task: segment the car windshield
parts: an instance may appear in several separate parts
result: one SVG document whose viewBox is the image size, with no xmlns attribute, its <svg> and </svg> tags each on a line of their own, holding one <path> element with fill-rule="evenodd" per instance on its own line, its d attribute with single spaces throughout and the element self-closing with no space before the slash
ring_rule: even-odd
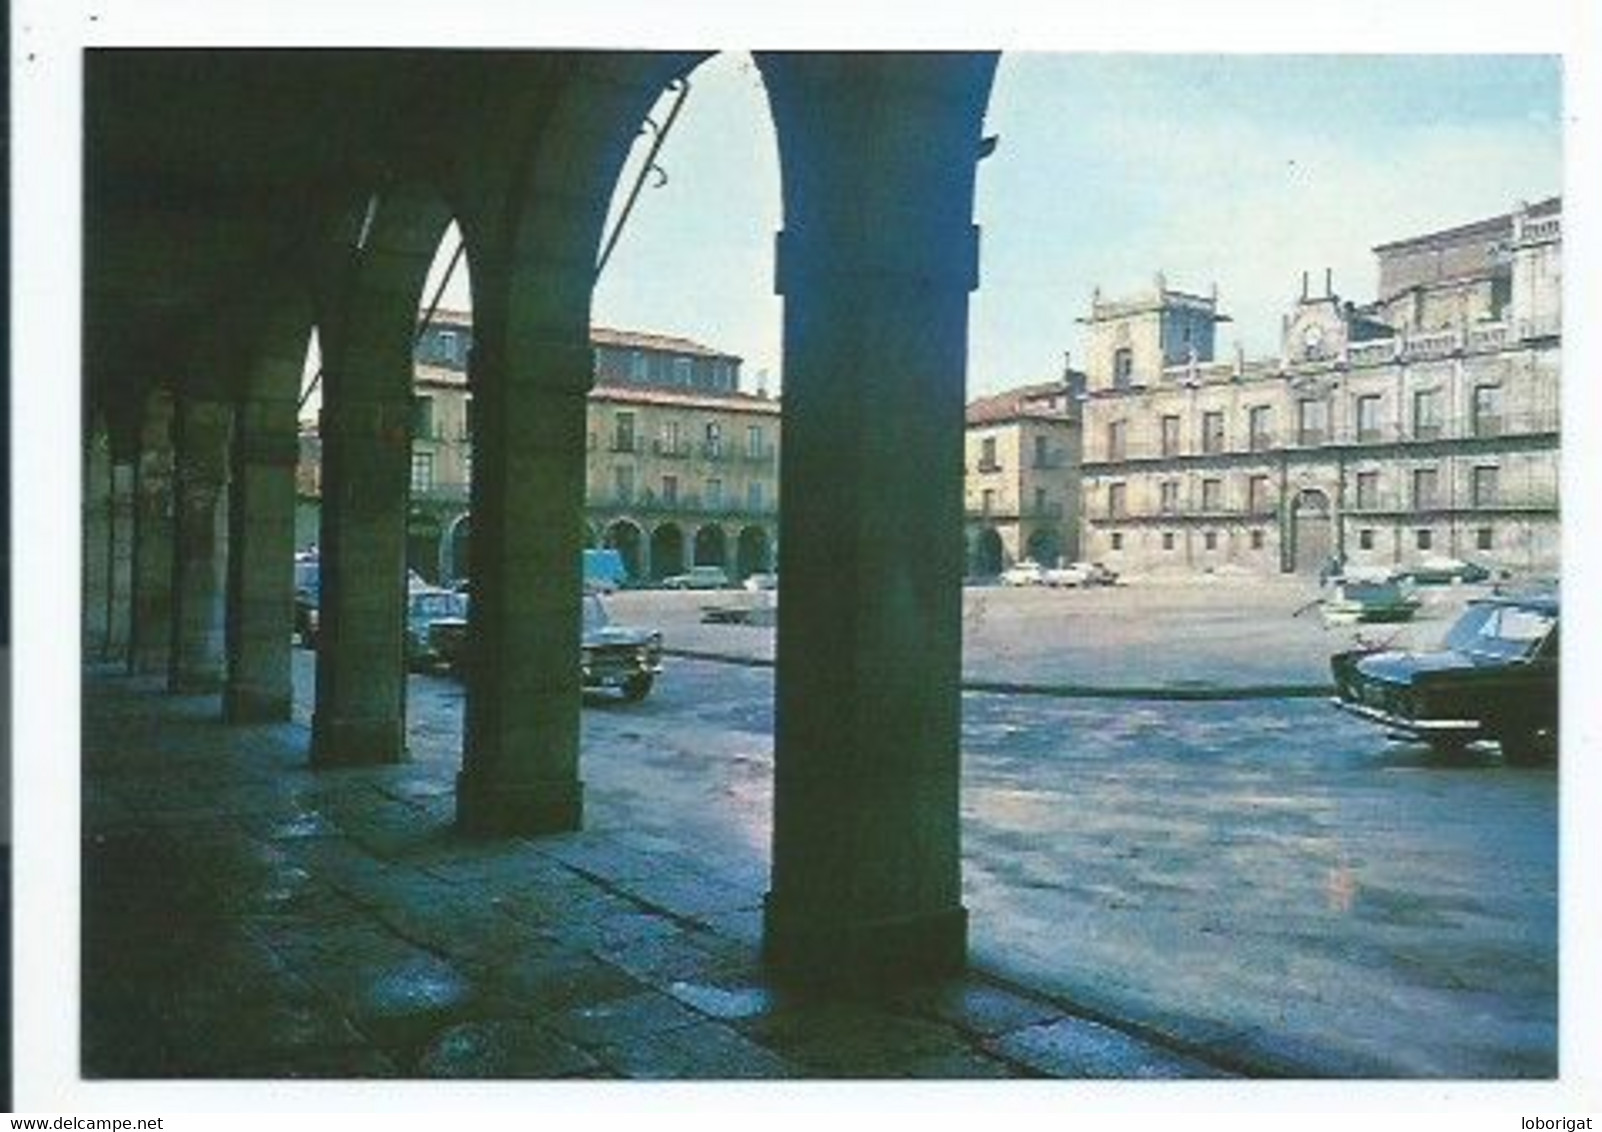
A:
<svg viewBox="0 0 1602 1132">
<path fill-rule="evenodd" d="M 1448 647 L 1465 653 L 1503 659 L 1518 659 L 1530 656 L 1555 627 L 1556 619 L 1549 613 L 1520 606 L 1486 604 L 1471 606 L 1448 634 L 1445 642 Z"/>
<path fill-rule="evenodd" d="M 608 625 L 609 619 L 599 597 L 593 594 L 587 594 L 583 599 L 582 627 L 586 631 L 604 628 Z"/>
</svg>

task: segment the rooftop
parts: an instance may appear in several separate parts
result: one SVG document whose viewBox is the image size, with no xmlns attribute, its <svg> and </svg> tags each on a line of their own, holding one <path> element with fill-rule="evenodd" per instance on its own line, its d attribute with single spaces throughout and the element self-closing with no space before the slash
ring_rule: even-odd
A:
<svg viewBox="0 0 1602 1132">
<path fill-rule="evenodd" d="M 1021 386 L 972 401 L 967 406 L 965 418 L 968 425 L 996 424 L 1018 419 L 1065 420 L 1072 416 L 1071 387 L 1065 381 L 1057 380 Z M 1053 407 L 1058 398 L 1061 398 L 1061 407 Z"/>
</svg>

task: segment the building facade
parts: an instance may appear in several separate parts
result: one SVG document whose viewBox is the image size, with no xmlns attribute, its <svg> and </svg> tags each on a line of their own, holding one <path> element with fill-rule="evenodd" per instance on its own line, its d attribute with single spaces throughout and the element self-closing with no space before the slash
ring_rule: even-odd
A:
<svg viewBox="0 0 1602 1132">
<path fill-rule="evenodd" d="M 778 505 L 779 404 L 775 398 L 740 391 L 740 359 L 686 339 L 596 327 L 592 333 L 596 382 L 588 401 L 585 545 L 619 549 L 631 581 L 645 583 L 699 565 L 722 565 L 735 578 L 773 569 Z M 473 408 L 466 371 L 472 336 L 469 314 L 438 310 L 416 345 L 408 524 L 408 565 L 429 580 L 452 581 L 468 575 Z M 302 431 L 298 483 L 304 509 L 319 493 L 318 439 L 314 431 Z"/>
<path fill-rule="evenodd" d="M 1561 350 L 1561 204 L 1554 199 L 1475 223 L 1379 246 L 1379 298 L 1362 306 L 1339 298 L 1327 273 L 1321 292 L 1308 287 L 1282 321 L 1282 354 L 1274 359 L 1214 358 L 1218 299 L 1170 290 L 1160 276 L 1151 292 L 1114 303 L 1095 296 L 1089 316 L 1083 481 L 1085 554 L 1123 572 L 1218 571 L 1315 573 L 1335 555 L 1354 565 L 1404 566 L 1432 557 L 1468 558 L 1517 573 L 1555 573 L 1559 564 L 1559 442 Z"/>
<path fill-rule="evenodd" d="M 966 409 L 965 466 L 965 544 L 969 576 L 990 577 L 1026 557 L 1048 567 L 1080 557 L 1080 486 L 1081 440 L 1079 406 L 1085 375 L 1069 370 L 1061 380 L 1024 386 L 971 402 Z"/>
</svg>

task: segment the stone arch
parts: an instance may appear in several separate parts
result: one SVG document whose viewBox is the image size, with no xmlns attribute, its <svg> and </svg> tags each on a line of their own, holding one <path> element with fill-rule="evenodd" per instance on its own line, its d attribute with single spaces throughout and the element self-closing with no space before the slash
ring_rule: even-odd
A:
<svg viewBox="0 0 1602 1132">
<path fill-rule="evenodd" d="M 740 580 L 754 573 L 772 571 L 770 538 L 767 530 L 760 525 L 754 524 L 741 528 L 736 541 L 736 572 Z"/>
<path fill-rule="evenodd" d="M 1057 532 L 1047 529 L 1036 529 L 1027 539 L 1025 552 L 1027 556 L 1043 566 L 1049 567 L 1057 565 L 1062 555 L 1062 544 Z"/>
<path fill-rule="evenodd" d="M 671 575 L 684 572 L 686 566 L 685 537 L 680 527 L 674 522 L 664 522 L 655 527 L 651 533 L 649 546 L 651 578 L 658 580 Z"/>
<path fill-rule="evenodd" d="M 992 577 L 1000 575 L 1004 568 L 1005 560 L 1004 546 L 1000 533 L 993 527 L 987 526 L 980 531 L 974 541 L 972 572 L 977 577 Z"/>
<path fill-rule="evenodd" d="M 693 552 L 693 564 L 723 566 L 728 562 L 728 534 L 720 524 L 710 523 L 699 527 L 694 535 Z"/>
<path fill-rule="evenodd" d="M 648 565 L 645 557 L 646 541 L 641 527 L 631 519 L 624 518 L 615 520 L 608 524 L 602 534 L 602 547 L 616 549 L 622 557 L 625 569 L 631 581 L 639 581 L 648 577 Z"/>
<path fill-rule="evenodd" d="M 452 584 L 470 578 L 471 568 L 470 546 L 471 532 L 471 513 L 464 511 L 446 523 L 440 541 L 440 554 L 441 558 L 439 572 L 442 580 Z"/>
</svg>

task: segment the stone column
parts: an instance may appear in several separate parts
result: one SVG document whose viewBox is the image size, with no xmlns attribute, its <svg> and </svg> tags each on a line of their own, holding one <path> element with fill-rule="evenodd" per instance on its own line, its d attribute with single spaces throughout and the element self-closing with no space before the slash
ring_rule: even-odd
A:
<svg viewBox="0 0 1602 1132">
<path fill-rule="evenodd" d="M 223 401 L 185 397 L 176 406 L 172 619 L 169 689 L 177 694 L 216 691 L 222 687 L 225 663 L 223 610 L 227 553 L 226 498 L 231 407 Z"/>
<path fill-rule="evenodd" d="M 785 177 L 786 228 L 778 244 L 778 284 L 784 297 L 785 407 L 778 566 L 785 588 L 778 619 L 773 874 L 765 909 L 764 954 L 785 978 L 848 983 L 949 973 L 965 962 L 967 914 L 961 903 L 959 780 L 963 447 L 968 292 L 977 284 L 977 232 L 971 222 L 978 128 L 993 61 L 978 56 L 820 56 L 779 58 L 764 69 L 774 104 Z"/>
<path fill-rule="evenodd" d="M 321 418 L 322 480 L 319 547 L 320 585 L 316 705 L 313 718 L 312 761 L 317 765 L 362 765 L 402 761 L 405 756 L 405 653 L 406 523 L 411 414 L 409 383 L 399 386 L 403 396 L 367 397 L 339 389 L 342 373 L 325 376 L 325 400 Z"/>
<path fill-rule="evenodd" d="M 472 373 L 475 402 L 475 447 L 472 490 L 470 657 L 463 768 L 458 779 L 458 818 L 464 829 L 484 833 L 544 833 L 577 829 L 581 826 L 583 789 L 578 773 L 581 697 L 579 668 L 587 396 L 593 365 L 586 319 L 568 340 L 532 344 L 514 372 L 502 362 L 502 337 L 480 324 L 477 308 Z"/>
<path fill-rule="evenodd" d="M 229 722 L 259 722 L 290 719 L 293 697 L 291 677 L 294 606 L 294 536 L 295 476 L 298 448 L 295 399 L 254 397 L 236 404 L 229 516 L 229 578 L 226 626 L 227 675 L 223 701 L 224 717 Z"/>
<path fill-rule="evenodd" d="M 134 674 L 162 674 L 168 672 L 172 637 L 173 533 L 173 490 L 172 407 L 170 397 L 159 391 L 148 396 L 142 423 L 140 451 L 134 465 L 133 551 L 129 671 Z"/>
<path fill-rule="evenodd" d="M 109 512 L 109 548 L 107 557 L 106 614 L 103 655 L 107 660 L 127 659 L 131 629 L 131 596 L 133 559 L 134 457 L 132 453 L 119 452 L 114 446 L 110 471 Z"/>
</svg>

